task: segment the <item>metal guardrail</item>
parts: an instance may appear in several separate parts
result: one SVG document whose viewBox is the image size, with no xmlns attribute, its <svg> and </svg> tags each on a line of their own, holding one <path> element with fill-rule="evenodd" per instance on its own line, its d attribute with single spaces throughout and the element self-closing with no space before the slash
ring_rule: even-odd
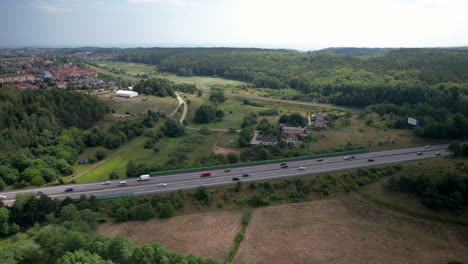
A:
<svg viewBox="0 0 468 264">
<path fill-rule="evenodd" d="M 322 157 L 326 157 L 355 154 L 364 153 L 368 152 L 368 149 L 360 149 L 356 150 L 338 152 L 319 154 L 308 155 L 288 158 L 274 159 L 270 160 L 247 162 L 242 163 L 226 164 L 216 165 L 203 167 L 191 168 L 172 170 L 159 171 L 155 172 L 150 172 L 150 176 L 156 176 L 168 174 L 173 174 L 187 172 L 206 171 L 210 170 L 237 167 L 258 165 L 275 163 L 280 162 L 300 160 L 311 159 Z"/>
</svg>

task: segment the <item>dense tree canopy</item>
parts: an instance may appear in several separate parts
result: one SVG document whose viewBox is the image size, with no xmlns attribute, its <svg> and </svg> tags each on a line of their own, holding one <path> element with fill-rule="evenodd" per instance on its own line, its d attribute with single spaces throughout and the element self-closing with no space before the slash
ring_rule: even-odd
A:
<svg viewBox="0 0 468 264">
<path fill-rule="evenodd" d="M 106 114 L 107 107 L 98 98 L 81 93 L 58 90 L 45 91 L 41 90 L 26 90 L 22 91 L 9 87 L 1 87 L 0 92 L 0 164 L 0 182 L 8 185 L 17 184 L 26 184 L 41 185 L 46 182 L 51 182 L 61 175 L 66 175 L 72 172 L 71 164 L 75 163 L 79 154 L 84 150 L 85 145 L 81 138 L 81 129 L 87 129 Z"/>
<path fill-rule="evenodd" d="M 293 89 L 297 93 L 283 93 L 283 98 L 314 101 L 362 107 L 377 104 L 393 104 L 402 108 L 398 115 L 407 119 L 413 111 L 404 111 L 413 109 L 420 105 L 426 105 L 436 109 L 442 109 L 452 114 L 459 113 L 464 116 L 468 116 L 468 51 L 453 49 L 400 49 L 378 50 L 325 50 L 306 53 L 286 50 L 246 49 L 222 48 L 186 49 L 141 49 L 123 54 L 120 60 L 158 64 L 160 69 L 180 74 L 181 69 L 194 75 L 217 76 L 250 82 L 257 88 L 269 88 L 273 91 L 286 88 Z M 448 131 L 452 122 L 437 122 L 427 121 L 423 131 L 417 131 L 419 136 L 444 137 L 461 137 L 467 134 L 457 131 Z M 439 117 L 426 113 L 425 119 L 434 119 Z M 370 54 L 366 56 L 349 56 L 344 54 L 357 55 Z"/>
</svg>

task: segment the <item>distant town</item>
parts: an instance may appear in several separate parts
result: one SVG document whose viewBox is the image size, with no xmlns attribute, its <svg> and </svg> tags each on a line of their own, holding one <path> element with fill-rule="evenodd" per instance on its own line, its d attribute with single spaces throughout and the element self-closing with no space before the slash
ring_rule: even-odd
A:
<svg viewBox="0 0 468 264">
<path fill-rule="evenodd" d="M 104 53 L 82 52 L 71 53 L 61 52 L 52 52 L 53 49 L 30 48 L 14 49 L 8 49 L 2 48 L 0 51 L 0 84 L 12 84 L 18 89 L 44 89 L 48 90 L 55 89 L 85 90 L 90 89 L 106 89 L 117 90 L 118 88 L 115 81 L 106 81 L 99 78 L 97 72 L 88 70 L 76 63 L 76 59 L 93 60 L 104 60 L 113 58 L 119 55 L 119 53 Z"/>
</svg>

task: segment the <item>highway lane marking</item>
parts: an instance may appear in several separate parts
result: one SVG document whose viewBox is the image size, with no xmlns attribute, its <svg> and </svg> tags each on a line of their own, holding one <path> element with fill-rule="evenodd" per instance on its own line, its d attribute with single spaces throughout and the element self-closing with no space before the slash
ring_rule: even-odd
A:
<svg viewBox="0 0 468 264">
<path fill-rule="evenodd" d="M 379 161 L 370 162 L 361 164 L 354 164 L 350 167 L 351 163 L 344 163 L 345 166 L 337 168 L 325 168 L 313 171 L 302 171 L 294 173 L 283 174 L 279 175 L 261 175 L 269 172 L 269 171 L 261 174 L 257 174 L 248 178 L 242 178 L 243 182 L 252 181 L 265 180 L 275 178 L 283 178 L 297 176 L 302 176 L 321 173 L 323 172 L 344 170 L 347 169 L 352 169 L 360 167 L 366 167 L 403 161 L 409 161 L 420 160 L 434 157 L 427 157 L 422 156 L 408 157 L 407 158 L 408 154 L 405 156 L 395 160 Z M 223 185 L 227 184 L 234 183 L 232 180 L 228 180 L 228 177 L 224 177 L 222 181 L 204 183 L 203 180 L 197 179 L 177 182 L 180 186 L 166 188 L 160 187 L 162 189 L 145 190 L 133 192 L 133 194 L 152 193 L 166 192 L 171 190 L 188 189 L 195 188 L 201 186 Z M 152 185 L 139 185 L 141 186 L 123 187 L 121 189 L 122 191 L 130 189 L 146 188 Z M 79 192 L 75 192 L 73 196 L 77 196 L 78 194 L 95 193 L 100 191 L 98 189 L 97 191 Z M 50 196 L 57 197 L 64 197 L 69 196 L 64 194 L 56 194 Z M 115 191 L 117 189 L 110 189 L 104 192 Z M 187 183 L 192 185 L 185 186 L 181 183 Z M 445 156 L 449 154 L 445 152 L 442 154 Z M 290 172 L 285 170 L 279 170 L 277 171 Z"/>
</svg>

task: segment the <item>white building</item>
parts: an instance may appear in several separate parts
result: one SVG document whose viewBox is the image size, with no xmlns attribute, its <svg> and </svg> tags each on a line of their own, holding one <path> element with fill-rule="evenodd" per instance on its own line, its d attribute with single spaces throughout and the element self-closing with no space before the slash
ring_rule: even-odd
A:
<svg viewBox="0 0 468 264">
<path fill-rule="evenodd" d="M 138 96 L 138 93 L 133 91 L 123 90 L 119 90 L 116 92 L 116 96 L 124 97 L 129 98 L 130 98 Z"/>
</svg>

